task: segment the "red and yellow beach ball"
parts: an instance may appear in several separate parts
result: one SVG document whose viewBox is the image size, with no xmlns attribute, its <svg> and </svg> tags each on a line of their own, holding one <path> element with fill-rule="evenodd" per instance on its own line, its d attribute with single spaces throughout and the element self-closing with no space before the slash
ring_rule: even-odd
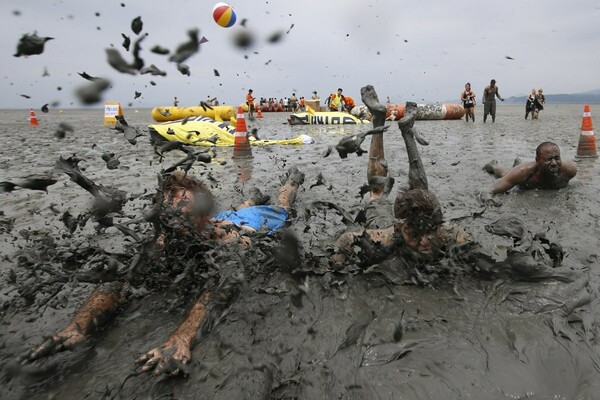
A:
<svg viewBox="0 0 600 400">
<path fill-rule="evenodd" d="M 233 8 L 227 3 L 219 2 L 214 6 L 213 11 L 213 17 L 216 23 L 221 27 L 228 28 L 234 25 L 236 21 L 236 14 Z"/>
</svg>

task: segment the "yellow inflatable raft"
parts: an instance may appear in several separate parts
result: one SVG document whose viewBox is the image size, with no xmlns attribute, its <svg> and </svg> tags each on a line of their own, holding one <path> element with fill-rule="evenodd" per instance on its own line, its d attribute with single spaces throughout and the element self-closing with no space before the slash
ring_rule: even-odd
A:
<svg viewBox="0 0 600 400">
<path fill-rule="evenodd" d="M 228 121 L 232 122 L 235 126 L 236 115 L 233 106 L 212 106 L 212 108 L 199 106 L 185 107 L 156 107 L 152 109 L 151 114 L 153 119 L 158 122 L 174 121 L 199 116 L 207 117 L 219 122 Z"/>
<path fill-rule="evenodd" d="M 370 121 L 365 119 L 360 119 L 350 114 L 343 112 L 316 112 L 307 105 L 307 111 L 305 112 L 291 114 L 288 120 L 290 125 L 320 124 L 361 124 L 370 123 Z"/>
<path fill-rule="evenodd" d="M 178 141 L 188 144 L 208 147 L 213 145 L 221 147 L 228 146 L 233 146 L 235 142 L 235 127 L 233 127 L 227 122 L 219 122 L 202 116 L 188 118 L 185 122 L 181 120 L 149 125 L 150 134 L 156 136 L 157 134 L 168 141 Z M 298 145 L 314 143 L 314 141 L 309 135 L 301 135 L 293 139 L 277 140 L 258 140 L 253 137 L 249 137 L 249 142 L 253 145 L 272 145 L 276 144 L 285 145 Z"/>
</svg>

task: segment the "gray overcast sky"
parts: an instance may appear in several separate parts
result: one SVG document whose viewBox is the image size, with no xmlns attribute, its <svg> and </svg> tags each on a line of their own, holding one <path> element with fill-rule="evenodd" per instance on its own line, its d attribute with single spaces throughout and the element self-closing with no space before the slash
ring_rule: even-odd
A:
<svg viewBox="0 0 600 400">
<path fill-rule="evenodd" d="M 583 92 L 600 88 L 598 69 L 600 65 L 600 2 L 587 0 L 480 1 L 308 0 L 231 1 L 239 20 L 233 28 L 221 28 L 212 20 L 212 8 L 218 1 L 154 0 L 28 0 L 16 1 L 4 0 L 0 5 L 2 23 L 1 60 L 2 70 L 0 108 L 40 108 L 44 103 L 60 102 L 59 107 L 80 107 L 73 94 L 75 88 L 88 83 L 77 72 L 108 78 L 114 84 L 103 95 L 105 101 L 120 101 L 123 106 L 148 107 L 171 104 L 173 96 L 178 96 L 182 105 L 195 105 L 209 95 L 218 97 L 222 103 L 236 105 L 243 102 L 247 88 L 252 88 L 256 97 L 289 97 L 292 92 L 309 98 L 313 89 L 323 96 L 341 87 L 360 104 L 360 87 L 373 83 L 382 103 L 388 95 L 393 102 L 416 101 L 420 102 L 457 101 L 465 82 L 470 81 L 480 100 L 483 87 L 496 78 L 501 96 L 525 95 L 531 88 L 543 87 L 546 94 Z M 123 33 L 134 39 L 130 21 L 140 15 L 149 36 L 143 42 L 141 55 L 147 65 L 154 64 L 168 76 L 127 75 L 118 72 L 107 64 L 105 49 L 114 46 L 129 61 L 133 57 L 121 46 Z M 187 30 L 196 28 L 210 41 L 201 45 L 200 51 L 185 62 L 191 69 L 191 76 L 182 75 L 166 57 L 149 52 L 157 44 L 172 50 L 187 39 Z M 21 35 L 34 32 L 56 38 L 47 43 L 44 54 L 18 58 L 13 56 Z M 246 18 L 246 29 L 255 37 L 255 45 L 246 51 L 233 46 L 232 35 L 244 29 L 238 23 Z M 283 39 L 273 45 L 267 38 L 278 31 L 284 32 Z M 134 101 L 134 91 L 142 92 L 142 96 Z M 45 67 L 51 76 L 42 77 Z M 220 77 L 214 76 L 213 69 L 219 70 Z"/>
</svg>

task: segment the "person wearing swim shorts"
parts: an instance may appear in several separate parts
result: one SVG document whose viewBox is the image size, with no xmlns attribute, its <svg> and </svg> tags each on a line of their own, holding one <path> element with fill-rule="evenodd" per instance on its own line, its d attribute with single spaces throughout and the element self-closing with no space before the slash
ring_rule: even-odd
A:
<svg viewBox="0 0 600 400">
<path fill-rule="evenodd" d="M 483 93 L 484 113 L 483 122 L 485 123 L 487 119 L 487 115 L 491 114 L 492 118 L 492 122 L 495 122 L 496 112 L 496 97 L 503 101 L 504 100 L 499 94 L 495 79 L 491 79 L 490 85 L 486 86 Z"/>
<path fill-rule="evenodd" d="M 233 225 L 243 230 L 250 231 L 258 231 L 263 230 L 270 234 L 274 233 L 284 227 L 288 217 L 288 212 L 291 208 L 295 200 L 297 190 L 304 180 L 304 174 L 300 172 L 297 168 L 293 167 L 288 171 L 287 180 L 278 192 L 278 205 L 265 205 L 264 202 L 268 201 L 268 197 L 263 195 L 257 190 L 251 194 L 251 198 L 240 205 L 234 210 L 223 211 L 215 215 L 211 220 L 213 222 L 215 235 L 222 240 L 228 240 L 239 237 L 239 234 L 232 234 L 228 228 Z"/>
<path fill-rule="evenodd" d="M 492 195 L 505 192 L 516 186 L 522 190 L 538 189 L 547 190 L 554 190 L 566 187 L 571 179 L 577 174 L 577 165 L 571 160 L 561 160 L 559 147 L 554 142 L 543 142 L 537 147 L 535 161 L 524 163 L 520 163 L 517 159 L 514 167 L 511 169 L 499 166 L 496 160 L 492 160 L 491 162 L 484 166 L 484 170 L 498 178 L 488 193 Z"/>
<path fill-rule="evenodd" d="M 292 93 L 292 95 L 288 100 L 290 111 L 295 112 L 298 110 L 298 98 L 297 98 L 295 93 Z"/>
<path fill-rule="evenodd" d="M 224 244 L 235 243 L 242 247 L 251 246 L 251 239 L 244 233 L 261 230 L 272 233 L 284 226 L 296 196 L 297 189 L 304 182 L 304 175 L 295 166 L 287 171 L 287 179 L 278 192 L 278 206 L 267 206 L 263 204 L 271 199 L 263 194 L 257 189 L 251 192 L 251 196 L 234 211 L 221 213 L 211 219 L 209 214 L 213 206 L 213 194 L 203 182 L 177 171 L 165 176 L 155 198 L 156 203 L 165 209 L 160 216 L 161 232 L 157 233 L 154 243 L 158 249 L 164 248 L 168 235 L 180 236 L 189 233 L 204 235 L 190 236 L 199 240 L 215 239 Z M 129 284 L 124 282 L 114 282 L 95 289 L 79 308 L 70 322 L 62 330 L 31 350 L 21 361 L 30 362 L 46 357 L 61 351 L 73 349 L 77 345 L 85 341 L 92 332 L 128 301 Z M 191 348 L 198 329 L 206 318 L 213 297 L 226 296 L 222 293 L 214 294 L 206 290 L 193 304 L 184 319 L 163 344 L 144 353 L 136 360 L 141 372 L 154 371 L 154 375 L 167 374 L 173 376 L 184 372 L 184 367 L 191 360 Z"/>
<path fill-rule="evenodd" d="M 467 123 L 470 117 L 474 123 L 475 109 L 475 101 L 476 95 L 472 92 L 470 83 L 467 82 L 465 85 L 465 90 L 461 94 L 461 99 L 463 106 L 465 110 L 465 116 Z"/>
</svg>

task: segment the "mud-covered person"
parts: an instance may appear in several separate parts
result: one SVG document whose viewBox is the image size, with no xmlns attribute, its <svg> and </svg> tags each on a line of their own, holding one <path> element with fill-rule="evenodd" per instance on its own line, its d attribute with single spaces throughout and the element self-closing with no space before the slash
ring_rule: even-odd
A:
<svg viewBox="0 0 600 400">
<path fill-rule="evenodd" d="M 388 227 L 380 229 L 366 229 L 362 231 L 352 231 L 343 233 L 337 240 L 337 253 L 331 258 L 336 262 L 341 263 L 352 257 L 356 245 L 364 249 L 369 247 L 361 245 L 363 234 L 378 247 L 374 252 L 371 262 L 375 262 L 388 256 L 398 255 L 407 256 L 416 261 L 432 261 L 444 257 L 452 247 L 466 243 L 470 240 L 470 236 L 458 226 L 444 221 L 443 215 L 439 201 L 433 193 L 425 189 L 412 189 L 398 195 L 395 199 L 393 208 L 394 216 L 398 222 Z"/>
<path fill-rule="evenodd" d="M 162 229 L 158 231 L 154 242 L 159 249 L 169 248 L 169 239 L 189 234 L 198 241 L 211 240 L 226 244 L 237 243 L 244 248 L 252 244 L 247 233 L 259 230 L 273 232 L 284 227 L 289 211 L 293 204 L 297 190 L 304 180 L 304 174 L 293 167 L 287 172 L 287 179 L 278 192 L 278 206 L 263 205 L 270 199 L 258 190 L 251 193 L 251 198 L 238 206 L 236 210 L 218 214 L 212 219 L 209 214 L 213 206 L 213 195 L 205 184 L 198 180 L 179 172 L 174 172 L 166 177 L 156 197 L 163 208 L 160 225 Z M 126 303 L 128 299 L 129 282 L 116 282 L 95 289 L 79 308 L 72 319 L 61 331 L 30 351 L 22 361 L 26 362 L 49 356 L 57 352 L 72 349 L 82 342 Z M 163 344 L 144 353 L 136 362 L 141 365 L 141 372 L 154 371 L 155 376 L 163 373 L 174 375 L 184 371 L 184 367 L 191 358 L 191 350 L 198 329 L 206 318 L 209 305 L 218 294 L 205 291 L 196 299 L 184 319 Z"/>
<path fill-rule="evenodd" d="M 345 232 L 337 239 L 335 253 L 332 257 L 334 262 L 341 263 L 356 256 L 356 246 L 363 250 L 357 254 L 364 258 L 361 263 L 375 263 L 392 255 L 404 255 L 418 261 L 425 261 L 437 259 L 446 254 L 452 247 L 469 241 L 469 235 L 459 227 L 444 222 L 440 201 L 428 188 L 426 173 L 417 146 L 417 133 L 413 127 L 417 113 L 417 104 L 410 102 L 406 104 L 405 116 L 398 122 L 406 147 L 408 158 L 408 190 L 398 195 L 394 202 L 393 213 L 398 222 L 383 229 L 363 229 Z M 386 108 L 379 103 L 373 87 L 368 86 L 361 89 L 362 99 L 374 117 L 374 123 L 381 124 L 385 118 Z M 374 149 L 372 142 L 371 153 L 383 154 L 383 141 L 379 141 Z M 374 202 L 384 197 L 385 189 L 380 195 L 371 197 Z M 370 181 L 375 178 L 374 171 L 367 170 L 367 174 Z M 419 134 L 419 141 L 422 145 L 428 143 Z"/>
<path fill-rule="evenodd" d="M 498 178 L 488 193 L 481 193 L 485 197 L 492 196 L 497 194 L 506 192 L 516 186 L 522 190 L 538 189 L 545 190 L 556 190 L 566 187 L 571 179 L 575 177 L 577 173 L 577 166 L 574 161 L 561 159 L 559 146 L 552 142 L 543 142 L 537 147 L 535 161 L 524 163 L 520 163 L 518 158 L 515 163 L 516 165 L 511 169 L 505 167 L 499 166 L 496 160 L 492 160 L 491 162 L 484 166 L 484 170 Z"/>
</svg>

